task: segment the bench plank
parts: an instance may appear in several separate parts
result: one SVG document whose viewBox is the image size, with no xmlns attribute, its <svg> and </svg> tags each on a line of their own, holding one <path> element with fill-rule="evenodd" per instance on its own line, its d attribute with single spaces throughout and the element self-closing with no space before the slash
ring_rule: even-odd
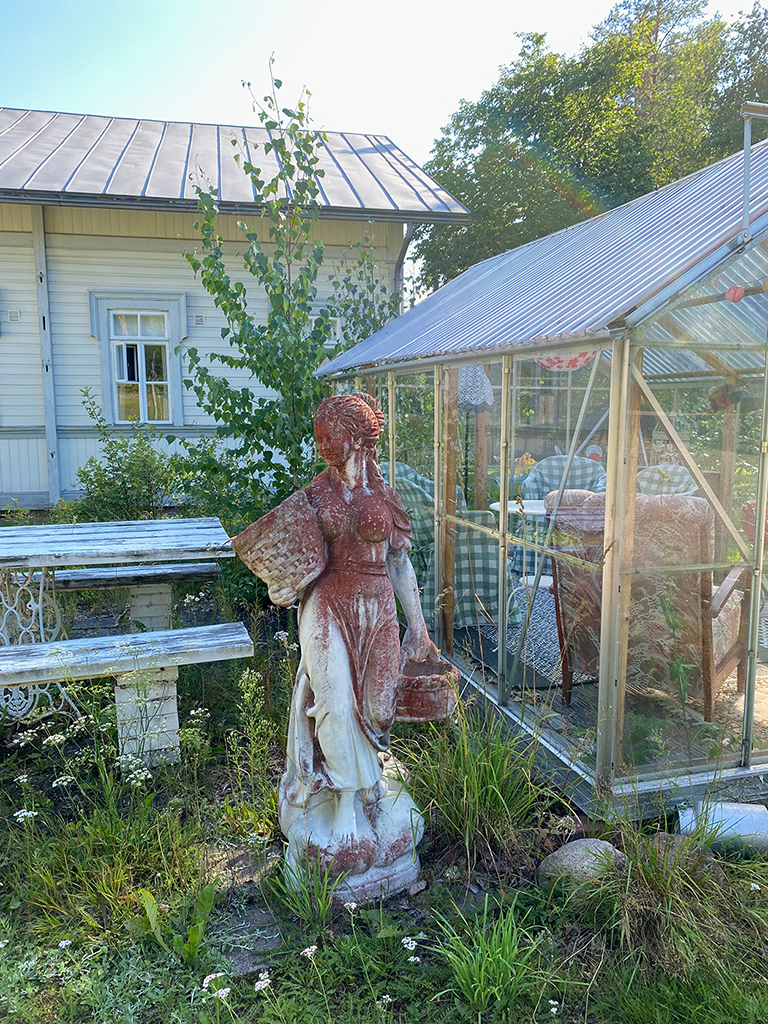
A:
<svg viewBox="0 0 768 1024">
<path fill-rule="evenodd" d="M 210 517 L 194 519 L 172 519 L 3 527 L 0 536 L 0 568 L 93 565 L 101 565 L 126 562 L 183 561 L 194 559 L 234 557 L 226 532 L 217 518 Z"/>
<path fill-rule="evenodd" d="M 56 571 L 54 580 L 46 577 L 46 590 L 71 591 L 162 584 L 198 582 L 221 579 L 221 567 L 217 562 L 208 563 L 173 563 L 161 565 L 121 566 L 66 570 L 62 569 Z M 36 573 L 33 578 L 35 583 L 40 584 L 40 574 Z"/>
<path fill-rule="evenodd" d="M 244 624 L 237 622 L 178 629 L 22 645 L 0 648 L 0 687 L 89 678 L 196 663 L 251 657 L 254 652 L 253 644 Z"/>
</svg>

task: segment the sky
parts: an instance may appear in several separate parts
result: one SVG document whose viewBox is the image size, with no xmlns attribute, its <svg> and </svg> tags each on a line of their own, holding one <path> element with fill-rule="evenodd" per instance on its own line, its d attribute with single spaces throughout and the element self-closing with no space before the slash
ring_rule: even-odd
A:
<svg viewBox="0 0 768 1024">
<path fill-rule="evenodd" d="M 305 84 L 312 92 L 311 107 L 316 128 L 387 135 L 419 164 L 427 160 L 434 141 L 462 99 L 474 100 L 497 79 L 499 67 L 515 59 L 520 45 L 515 33 L 544 32 L 553 50 L 574 54 L 587 41 L 590 29 L 608 14 L 611 0 L 476 0 L 459 4 L 448 0 L 357 0 L 155 0 L 0 0 L 0 106 L 91 114 L 242 125 L 259 123 L 241 81 L 249 80 L 258 98 L 268 89 L 270 56 L 274 54 L 274 74 L 283 80 L 281 99 L 290 107 Z M 726 0 L 709 6 L 728 19 L 751 4 L 751 0 Z"/>
</svg>

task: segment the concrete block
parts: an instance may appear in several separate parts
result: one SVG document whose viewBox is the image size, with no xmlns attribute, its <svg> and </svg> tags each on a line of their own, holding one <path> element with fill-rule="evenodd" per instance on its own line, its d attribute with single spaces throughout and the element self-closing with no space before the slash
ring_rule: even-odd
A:
<svg viewBox="0 0 768 1024">
<path fill-rule="evenodd" d="M 174 667 L 122 674 L 115 677 L 115 694 L 120 754 L 136 754 L 147 766 L 161 762 L 176 762 L 179 758 L 179 728 L 177 704 L 177 685 L 178 669 Z"/>
</svg>

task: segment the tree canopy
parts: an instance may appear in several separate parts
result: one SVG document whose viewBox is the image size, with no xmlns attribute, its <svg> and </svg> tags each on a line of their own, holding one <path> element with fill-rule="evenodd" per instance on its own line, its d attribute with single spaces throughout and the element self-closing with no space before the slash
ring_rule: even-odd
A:
<svg viewBox="0 0 768 1024">
<path fill-rule="evenodd" d="M 706 0 L 622 0 L 592 32 L 590 43 L 573 57 L 551 52 L 543 34 L 522 34 L 518 59 L 501 69 L 499 80 L 475 102 L 463 101 L 435 143 L 427 170 L 473 212 L 469 226 L 442 225 L 421 228 L 415 254 L 422 259 L 422 284 L 434 289 L 474 263 L 632 199 L 695 170 L 739 147 L 743 131 L 738 108 L 744 99 L 768 99 L 768 12 L 757 1 L 751 12 L 729 26 L 719 16 L 705 17 Z M 756 123 L 754 139 L 762 138 L 763 122 Z"/>
</svg>

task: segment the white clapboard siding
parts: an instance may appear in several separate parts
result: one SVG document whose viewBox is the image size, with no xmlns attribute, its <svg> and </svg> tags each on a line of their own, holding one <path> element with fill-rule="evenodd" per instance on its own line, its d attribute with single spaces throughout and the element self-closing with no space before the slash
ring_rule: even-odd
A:
<svg viewBox="0 0 768 1024">
<path fill-rule="evenodd" d="M 41 369 L 33 255 L 30 236 L 28 247 L 4 245 L 0 234 L 0 428 L 41 427 L 44 423 Z M 9 322 L 8 310 L 19 311 L 21 322 Z"/>
<path fill-rule="evenodd" d="M 67 248 L 65 238 L 49 236 L 48 255 L 53 351 L 55 364 L 57 409 L 60 427 L 89 426 L 90 422 L 82 405 L 82 388 L 89 385 L 97 399 L 101 402 L 102 388 L 99 343 L 90 333 L 88 294 L 89 289 L 146 290 L 150 306 L 153 291 L 186 292 L 188 304 L 188 321 L 198 314 L 206 315 L 206 326 L 193 331 L 185 344 L 193 344 L 201 351 L 229 351 L 219 332 L 225 322 L 173 242 L 168 252 L 142 249 L 142 240 L 119 240 L 119 247 L 110 250 Z M 184 423 L 202 426 L 214 426 L 214 421 L 198 407 L 193 392 L 183 389 Z M 262 389 L 247 373 L 220 368 L 236 387 L 252 386 L 257 393 Z M 265 298 L 254 288 L 249 294 L 249 306 L 258 317 L 266 314 Z M 69 486 L 68 478 L 63 477 L 64 487 Z"/>
<path fill-rule="evenodd" d="M 254 651 L 253 644 L 244 625 L 239 622 L 198 627 L 16 646 L 0 648 L 0 683 L 5 686 L 39 684 L 44 682 L 74 680 L 165 668 L 178 665 L 251 657 Z"/>
<path fill-rule="evenodd" d="M 47 489 L 47 475 L 45 441 L 44 437 L 25 438 L 21 437 L 4 437 L 0 433 L 0 507 L 16 498 L 20 504 L 24 505 L 24 495 L 45 493 Z"/>
<path fill-rule="evenodd" d="M 192 519 L 169 519 L 67 524 L 48 524 L 37 526 L 4 527 L 0 533 L 0 567 L 30 567 L 88 565 L 156 561 L 183 561 L 216 557 L 235 557 L 219 519 L 208 517 Z"/>
</svg>

